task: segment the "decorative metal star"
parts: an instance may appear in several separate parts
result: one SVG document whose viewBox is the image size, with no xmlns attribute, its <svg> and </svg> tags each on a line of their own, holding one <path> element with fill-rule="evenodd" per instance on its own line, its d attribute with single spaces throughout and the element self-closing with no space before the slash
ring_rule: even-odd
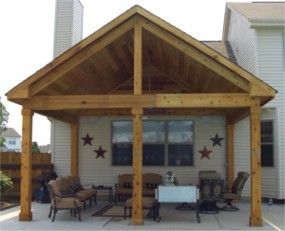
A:
<svg viewBox="0 0 285 231">
<path fill-rule="evenodd" d="M 213 152 L 211 150 L 207 150 L 207 148 L 205 145 L 203 150 L 199 150 L 199 153 L 203 154 L 201 155 L 201 159 L 205 157 L 205 158 L 210 159 L 209 156 L 210 152 L 211 153 Z"/>
<path fill-rule="evenodd" d="M 84 142 L 83 146 L 84 145 L 88 144 L 91 145 L 92 145 L 91 142 L 94 138 L 95 137 L 90 137 L 88 133 L 87 134 L 86 136 L 81 138 Z"/>
<path fill-rule="evenodd" d="M 98 150 L 94 150 L 95 153 L 97 153 L 96 159 L 100 157 L 105 158 L 104 155 L 104 154 L 106 151 L 107 150 L 103 150 L 101 145 L 100 145 Z"/>
<path fill-rule="evenodd" d="M 217 145 L 222 146 L 221 143 L 221 141 L 225 138 L 220 138 L 216 132 L 216 134 L 214 138 L 210 138 L 213 142 L 213 146 Z"/>
</svg>

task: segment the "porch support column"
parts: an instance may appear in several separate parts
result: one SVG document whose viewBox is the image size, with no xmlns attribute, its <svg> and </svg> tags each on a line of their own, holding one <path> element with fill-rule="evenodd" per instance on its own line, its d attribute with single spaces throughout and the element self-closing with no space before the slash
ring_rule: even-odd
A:
<svg viewBox="0 0 285 231">
<path fill-rule="evenodd" d="M 133 191 L 132 195 L 133 201 L 132 208 L 132 220 L 133 224 L 139 225 L 143 223 L 142 201 L 142 157 L 143 153 L 142 148 L 142 139 L 143 139 L 142 135 L 143 131 L 142 118 L 142 110 L 141 108 L 139 109 L 132 109 L 133 119 L 133 175 L 134 173 L 133 180 Z"/>
<path fill-rule="evenodd" d="M 251 207 L 250 218 L 249 222 L 250 226 L 262 226 L 262 222 L 261 199 L 261 171 L 260 148 L 260 117 L 261 109 L 258 100 L 257 103 L 250 107 L 250 124 L 251 146 Z"/>
<path fill-rule="evenodd" d="M 72 176 L 78 176 L 79 173 L 78 168 L 78 138 L 79 126 L 79 122 L 78 117 L 75 121 L 70 124 L 71 132 L 71 162 L 70 171 Z"/>
<path fill-rule="evenodd" d="M 143 150 L 142 141 L 143 127 L 142 120 L 143 108 L 140 107 L 136 108 L 132 108 L 133 122 L 133 172 L 134 176 L 133 181 L 133 188 L 132 199 L 133 197 L 132 206 L 132 223 L 136 225 L 144 224 L 143 223 L 142 196 L 142 160 Z M 137 24 L 134 27 L 134 95 L 142 95 L 142 29 L 141 25 Z"/>
<path fill-rule="evenodd" d="M 32 109 L 23 107 L 22 112 L 22 142 L 21 165 L 21 174 L 20 197 L 20 206 L 19 221 L 31 221 L 32 219 L 31 203 L 32 191 L 32 121 L 33 113 Z"/>
<path fill-rule="evenodd" d="M 230 190 L 232 186 L 234 179 L 234 123 L 227 119 L 226 125 L 227 133 L 227 189 Z"/>
</svg>

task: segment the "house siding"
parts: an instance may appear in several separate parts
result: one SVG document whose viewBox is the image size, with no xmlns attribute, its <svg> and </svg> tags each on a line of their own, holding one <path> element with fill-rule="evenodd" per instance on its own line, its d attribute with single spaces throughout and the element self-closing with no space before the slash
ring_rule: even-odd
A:
<svg viewBox="0 0 285 231">
<path fill-rule="evenodd" d="M 285 166 L 284 159 L 284 145 L 285 120 L 284 116 L 285 100 L 284 92 L 285 88 L 284 63 L 284 29 L 280 28 L 275 28 L 268 29 L 259 27 L 257 28 L 251 28 L 251 25 L 247 18 L 232 10 L 229 21 L 229 27 L 227 39 L 231 45 L 237 60 L 238 64 L 250 72 L 256 75 L 261 79 L 273 87 L 278 91 L 276 98 L 263 107 L 269 110 L 262 110 L 261 119 L 269 119 L 274 121 L 274 167 L 262 167 L 262 196 L 280 199 L 284 199 L 284 170 Z M 235 168 L 236 172 L 245 169 L 250 170 L 247 155 L 250 149 L 249 134 L 249 120 L 247 119 L 236 124 L 235 137 L 235 155 L 236 159 L 235 164 Z M 245 195 L 250 192 L 246 186 Z"/>
<path fill-rule="evenodd" d="M 284 144 L 285 136 L 284 137 L 285 129 L 285 66 L 284 28 L 260 28 L 256 28 L 257 59 L 258 75 L 261 79 L 269 84 L 277 90 L 278 92 L 275 98 L 267 104 L 265 106 L 266 108 L 270 108 L 274 110 L 275 114 L 273 118 L 275 126 L 274 127 L 274 137 L 275 141 L 274 148 L 276 175 L 272 177 L 278 176 L 278 181 L 279 189 L 277 197 L 279 199 L 285 199 L 284 191 L 285 171 L 284 173 L 285 163 L 284 157 L 285 153 L 285 142 Z M 268 185 L 271 186 L 270 182 L 273 178 L 268 180 Z"/>
<path fill-rule="evenodd" d="M 254 30 L 250 28 L 250 24 L 247 19 L 243 17 L 237 13 L 233 11 L 231 11 L 230 19 L 229 24 L 229 29 L 227 39 L 230 43 L 238 64 L 245 69 L 250 72 L 254 74 L 256 73 L 256 67 L 255 44 L 255 34 Z"/>
<path fill-rule="evenodd" d="M 53 145 L 52 152 L 52 161 L 54 164 L 56 173 L 60 176 L 70 175 L 70 165 L 71 161 L 70 157 L 71 153 L 71 140 L 70 142 L 71 132 L 70 125 L 56 120 L 52 120 L 51 139 L 51 144 Z"/>
<path fill-rule="evenodd" d="M 84 185 L 95 184 L 114 185 L 117 181 L 118 174 L 132 173 L 132 166 L 112 166 L 111 125 L 113 120 L 132 119 L 127 117 L 80 117 L 79 140 L 79 174 Z M 182 119 L 194 121 L 194 166 L 183 166 L 179 167 L 163 166 L 149 166 L 143 167 L 143 172 L 151 172 L 160 173 L 163 177 L 168 170 L 173 170 L 180 184 L 198 183 L 198 170 L 217 170 L 225 179 L 226 149 L 226 138 L 225 119 L 221 116 L 215 116 L 213 117 L 159 117 L 159 120 L 177 120 Z M 69 174 L 70 164 L 70 130 L 69 126 L 61 122 L 55 121 L 54 132 L 54 150 L 56 154 L 54 156 L 58 175 L 64 175 Z M 210 138 L 215 136 L 216 132 L 221 137 L 225 138 L 222 142 L 222 146 L 217 146 L 213 147 Z M 206 145 L 208 149 L 213 150 L 209 160 L 205 158 L 201 159 L 201 155 L 198 151 L 202 149 Z M 98 149 L 100 145 L 106 150 L 105 157 L 96 159 L 96 153 L 93 151 Z M 83 145 L 83 141 L 80 137 L 85 137 L 87 133 L 93 138 L 92 145 Z M 155 121 L 158 117 L 148 118 Z"/>
<path fill-rule="evenodd" d="M 79 1 L 75 1 L 71 0 L 61 1 L 57 0 L 56 3 L 55 24 L 54 39 L 54 57 L 58 56 L 75 44 L 79 42 L 82 38 L 82 34 L 83 12 L 83 7 Z"/>
</svg>

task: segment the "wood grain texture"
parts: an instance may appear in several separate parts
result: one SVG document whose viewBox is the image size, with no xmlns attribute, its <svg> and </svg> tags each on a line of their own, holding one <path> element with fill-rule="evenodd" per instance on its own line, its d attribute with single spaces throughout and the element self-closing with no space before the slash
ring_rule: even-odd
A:
<svg viewBox="0 0 285 231">
<path fill-rule="evenodd" d="M 19 221 L 28 221 L 32 220 L 32 213 L 31 209 L 32 193 L 32 123 L 33 111 L 29 108 L 24 108 L 23 106 L 22 113 L 22 144 L 21 167 L 21 179 L 20 208 Z"/>
<path fill-rule="evenodd" d="M 262 218 L 261 197 L 261 168 L 260 149 L 261 151 L 260 144 L 260 116 L 261 110 L 259 104 L 250 107 L 250 123 L 251 157 L 251 204 L 250 217 L 249 222 L 250 226 L 262 226 L 262 222 L 263 222 Z"/>
<path fill-rule="evenodd" d="M 143 218 L 142 197 L 142 189 L 143 185 L 142 178 L 142 164 L 143 148 L 142 144 L 143 140 L 142 133 L 143 135 L 142 108 L 134 108 L 132 109 L 133 119 L 133 176 L 133 191 L 132 195 L 133 199 L 132 210 L 132 223 L 137 225 L 143 223 Z"/>
</svg>

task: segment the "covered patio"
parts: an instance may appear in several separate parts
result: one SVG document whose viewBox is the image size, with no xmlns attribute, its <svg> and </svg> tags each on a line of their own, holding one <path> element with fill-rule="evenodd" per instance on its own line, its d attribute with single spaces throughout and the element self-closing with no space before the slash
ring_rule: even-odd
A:
<svg viewBox="0 0 285 231">
<path fill-rule="evenodd" d="M 23 120 L 21 178 L 21 199 L 19 219 L 23 221 L 32 221 L 33 214 L 31 208 L 31 161 L 32 121 L 33 113 L 38 113 L 70 124 L 71 132 L 71 175 L 79 175 L 78 162 L 79 155 L 78 146 L 79 138 L 78 133 L 80 125 L 79 118 L 83 116 L 132 116 L 133 126 L 133 197 L 132 224 L 143 224 L 142 202 L 143 140 L 143 115 L 158 116 L 165 115 L 202 116 L 223 115 L 226 119 L 227 141 L 227 151 L 226 178 L 229 189 L 234 179 L 234 128 L 236 122 L 250 115 L 250 138 L 251 152 L 249 156 L 251 167 L 251 192 L 249 222 L 251 226 L 262 226 L 261 189 L 260 141 L 260 110 L 263 105 L 275 97 L 276 91 L 256 77 L 230 61 L 209 47 L 205 45 L 137 5 L 130 9 L 61 55 L 7 93 L 8 100 L 23 105 L 22 114 Z"/>
<path fill-rule="evenodd" d="M 271 206 L 267 204 L 262 204 L 263 214 L 263 227 L 249 227 L 247 222 L 250 211 L 249 210 L 249 203 L 245 202 L 239 203 L 238 205 L 241 211 L 234 213 L 234 220 L 233 217 L 233 213 L 225 212 L 217 214 L 201 214 L 202 223 L 197 223 L 193 211 L 178 211 L 173 208 L 177 205 L 166 206 L 162 208 L 162 220 L 158 223 L 149 218 L 144 220 L 144 226 L 134 226 L 130 219 L 126 219 L 115 217 L 97 217 L 91 216 L 94 211 L 94 208 L 87 208 L 82 217 L 82 222 L 71 218 L 69 211 L 63 211 L 58 213 L 56 221 L 52 222 L 47 217 L 49 206 L 48 204 L 33 203 L 32 202 L 33 221 L 29 222 L 18 222 L 19 206 L 0 212 L 0 224 L 1 230 L 66 230 L 71 228 L 74 230 L 153 230 L 229 230 L 283 230 L 284 226 L 283 216 L 284 214 L 284 206 L 281 204 L 275 204 Z"/>
</svg>

